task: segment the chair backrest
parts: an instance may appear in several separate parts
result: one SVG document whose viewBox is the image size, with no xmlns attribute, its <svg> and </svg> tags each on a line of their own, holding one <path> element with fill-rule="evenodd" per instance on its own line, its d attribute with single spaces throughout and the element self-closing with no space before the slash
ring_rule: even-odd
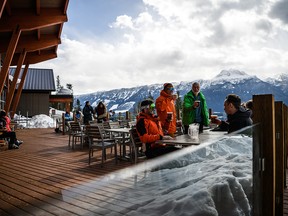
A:
<svg viewBox="0 0 288 216">
<path fill-rule="evenodd" d="M 142 147 L 142 143 L 138 134 L 136 128 L 132 128 L 132 130 L 131 128 L 129 132 L 130 134 L 130 138 L 135 147 Z"/>
<path fill-rule="evenodd" d="M 102 140 L 103 140 L 103 136 L 101 131 L 98 125 L 87 125 L 86 128 L 86 133 L 89 139 L 89 143 L 91 140 L 91 143 L 93 139 Z"/>
<path fill-rule="evenodd" d="M 81 132 L 82 130 L 80 123 L 81 122 L 73 121 L 69 121 L 68 124 L 69 127 L 69 131 L 73 133 L 74 132 Z"/>
<path fill-rule="evenodd" d="M 116 128 L 120 128 L 120 126 L 119 122 L 109 122 L 109 128 L 111 129 Z"/>
</svg>

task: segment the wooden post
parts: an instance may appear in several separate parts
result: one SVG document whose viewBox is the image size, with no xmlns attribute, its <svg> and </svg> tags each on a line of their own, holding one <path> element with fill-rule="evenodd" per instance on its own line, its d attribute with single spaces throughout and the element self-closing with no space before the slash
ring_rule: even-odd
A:
<svg viewBox="0 0 288 216">
<path fill-rule="evenodd" d="M 286 176 L 287 162 L 287 153 L 288 137 L 288 118 L 287 120 L 288 116 L 288 108 L 285 104 L 284 106 L 284 187 L 287 188 Z"/>
<path fill-rule="evenodd" d="M 62 135 L 65 135 L 65 126 L 66 128 L 65 123 L 65 115 L 66 114 L 62 113 Z"/>
<path fill-rule="evenodd" d="M 276 146 L 276 152 L 275 156 L 276 164 L 275 169 L 276 167 L 275 188 L 275 215 L 283 215 L 283 206 L 284 184 L 284 172 L 285 168 L 284 163 L 284 114 L 284 107 L 283 102 L 275 102 L 275 126 L 276 138 L 275 142 Z"/>
<path fill-rule="evenodd" d="M 270 95 L 253 95 L 253 121 L 255 125 L 257 123 L 256 128 L 253 132 L 253 215 L 275 215 L 275 115 L 274 96 L 269 94 Z"/>
</svg>

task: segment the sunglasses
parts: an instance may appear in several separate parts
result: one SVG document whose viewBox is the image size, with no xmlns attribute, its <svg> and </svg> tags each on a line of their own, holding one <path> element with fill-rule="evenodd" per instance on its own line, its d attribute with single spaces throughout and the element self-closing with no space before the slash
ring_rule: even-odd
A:
<svg viewBox="0 0 288 216">
<path fill-rule="evenodd" d="M 168 87 L 167 90 L 174 91 L 174 87 Z"/>
<path fill-rule="evenodd" d="M 147 109 L 151 108 L 149 109 L 155 109 L 156 106 L 155 103 L 152 103 L 152 104 L 140 107 L 142 108 L 141 109 L 149 108 Z"/>
</svg>

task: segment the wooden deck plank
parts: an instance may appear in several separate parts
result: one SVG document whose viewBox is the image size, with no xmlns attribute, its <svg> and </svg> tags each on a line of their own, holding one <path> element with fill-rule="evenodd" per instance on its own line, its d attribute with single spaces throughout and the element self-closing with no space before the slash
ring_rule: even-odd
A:
<svg viewBox="0 0 288 216">
<path fill-rule="evenodd" d="M 104 187 L 96 183 L 98 179 L 107 174 L 120 169 L 131 166 L 130 162 L 120 161 L 116 164 L 112 157 L 106 161 L 103 168 L 100 165 L 100 159 L 88 166 L 88 148 L 72 150 L 68 148 L 68 136 L 55 134 L 53 129 L 25 129 L 23 130 L 17 130 L 17 137 L 24 141 L 19 150 L 11 150 L 0 152 L 0 173 L 1 177 L 0 184 L 4 186 L 0 188 L 1 202 L 3 204 L 0 208 L 4 215 L 31 215 L 28 213 L 39 215 L 104 215 L 111 212 L 120 213 L 126 206 L 132 206 L 120 197 L 115 200 L 115 192 L 121 191 L 133 184 L 133 179 L 122 182 L 118 185 L 111 186 L 107 185 Z M 109 210 L 104 207 L 109 205 Z"/>
</svg>

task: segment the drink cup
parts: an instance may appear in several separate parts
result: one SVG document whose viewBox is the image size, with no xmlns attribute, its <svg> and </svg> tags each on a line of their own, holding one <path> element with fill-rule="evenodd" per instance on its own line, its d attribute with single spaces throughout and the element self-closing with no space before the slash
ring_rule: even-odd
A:
<svg viewBox="0 0 288 216">
<path fill-rule="evenodd" d="M 200 100 L 195 100 L 196 105 L 197 103 L 196 107 L 199 107 L 200 103 Z"/>
<path fill-rule="evenodd" d="M 172 121 L 173 117 L 173 112 L 167 112 L 167 119 L 168 121 Z"/>
<path fill-rule="evenodd" d="M 210 115 L 211 120 L 213 120 L 217 118 L 219 116 L 215 115 Z"/>
</svg>

